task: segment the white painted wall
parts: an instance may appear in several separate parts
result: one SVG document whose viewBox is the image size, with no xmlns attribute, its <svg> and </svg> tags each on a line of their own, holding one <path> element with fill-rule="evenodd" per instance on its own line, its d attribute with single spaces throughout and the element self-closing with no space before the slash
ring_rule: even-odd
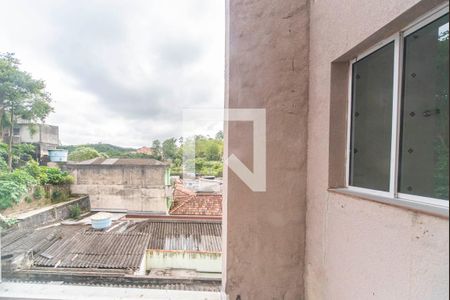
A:
<svg viewBox="0 0 450 300">
<path fill-rule="evenodd" d="M 221 253 L 203 252 L 175 251 L 153 250 L 147 250 L 146 257 L 146 270 L 155 269 L 168 269 L 166 268 L 195 270 L 198 272 L 202 272 L 221 273 L 222 269 L 222 262 Z"/>
</svg>

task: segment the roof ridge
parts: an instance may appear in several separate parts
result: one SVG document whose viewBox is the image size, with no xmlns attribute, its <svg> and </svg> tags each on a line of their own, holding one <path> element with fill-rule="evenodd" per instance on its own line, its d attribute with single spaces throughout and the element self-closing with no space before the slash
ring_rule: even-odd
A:
<svg viewBox="0 0 450 300">
<path fill-rule="evenodd" d="M 175 208 L 169 211 L 173 213 L 174 212 L 183 206 L 187 203 L 194 199 L 195 199 L 195 195 L 191 195 L 187 200 L 183 201 L 184 202 L 180 204 L 180 205 Z"/>
</svg>

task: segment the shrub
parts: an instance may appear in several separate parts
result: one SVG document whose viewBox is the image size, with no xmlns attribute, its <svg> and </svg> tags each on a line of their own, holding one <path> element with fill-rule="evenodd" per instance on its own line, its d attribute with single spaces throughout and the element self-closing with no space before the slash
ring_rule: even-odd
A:
<svg viewBox="0 0 450 300">
<path fill-rule="evenodd" d="M 29 190 L 33 185 L 37 183 L 35 179 L 26 172 L 22 170 L 17 169 L 10 173 L 6 172 L 0 174 L 0 209 L 5 209 L 15 204 L 19 203 L 22 198 L 27 194 Z"/>
<path fill-rule="evenodd" d="M 15 218 L 3 218 L 5 219 L 0 219 L 0 228 L 7 229 L 18 223 L 18 220 Z"/>
<path fill-rule="evenodd" d="M 107 155 L 103 153 L 99 153 L 96 149 L 89 147 L 79 147 L 74 150 L 74 151 L 70 153 L 68 159 L 71 161 L 82 161 L 100 157 L 105 158 L 109 157 Z"/>
<path fill-rule="evenodd" d="M 28 161 L 32 160 L 32 159 L 35 154 L 35 146 L 31 144 L 24 144 L 26 143 L 22 144 L 13 145 L 13 152 L 12 163 L 14 168 L 22 166 Z M 0 143 L 0 160 L 3 159 L 6 163 L 8 159 L 8 146 L 4 143 Z"/>
<path fill-rule="evenodd" d="M 27 203 L 31 203 L 33 200 L 33 198 L 29 196 L 26 196 L 25 199 L 26 204 Z"/>
<path fill-rule="evenodd" d="M 70 193 L 68 189 L 56 187 L 53 187 L 51 193 L 51 201 L 54 203 L 62 202 L 68 200 L 70 196 Z"/>
<path fill-rule="evenodd" d="M 38 200 L 42 199 L 45 195 L 45 191 L 43 187 L 41 186 L 37 186 L 34 191 L 33 196 L 34 199 Z"/>
<path fill-rule="evenodd" d="M 59 202 L 63 201 L 63 196 L 64 196 L 62 191 L 58 190 L 53 190 L 51 194 L 51 198 L 52 202 Z"/>
<path fill-rule="evenodd" d="M 58 168 L 39 166 L 36 161 L 30 161 L 21 169 L 37 180 L 42 185 L 48 184 L 53 185 L 60 185 L 69 184 L 73 183 L 73 178 L 68 172 L 62 171 Z"/>
<path fill-rule="evenodd" d="M 5 160 L 0 156 L 0 172 L 6 172 L 8 167 L 7 168 L 7 164 Z"/>
<path fill-rule="evenodd" d="M 33 185 L 37 183 L 37 181 L 25 171 L 20 169 L 17 169 L 10 173 L 7 172 L 0 174 L 0 181 L 11 181 L 23 186 L 27 189 L 31 187 Z"/>
<path fill-rule="evenodd" d="M 23 165 L 24 165 L 24 163 L 32 160 L 36 153 L 36 148 L 33 144 L 21 143 L 13 146 L 13 156 L 15 157 L 14 161 L 14 165 L 17 167 Z"/>
<path fill-rule="evenodd" d="M 76 204 L 69 207 L 69 217 L 73 219 L 79 219 L 81 214 L 81 209 L 79 205 L 77 204 Z"/>
<path fill-rule="evenodd" d="M 61 185 L 68 184 L 72 184 L 74 180 L 74 178 L 68 173 L 57 168 L 55 168 L 41 167 L 45 175 L 41 177 L 41 184 Z"/>
<path fill-rule="evenodd" d="M 28 173 L 31 176 L 36 179 L 39 179 L 40 175 L 41 177 L 42 172 L 41 168 L 37 162 L 33 160 L 29 161 L 26 164 L 22 169 Z"/>
<path fill-rule="evenodd" d="M 21 198 L 26 194 L 28 190 L 27 187 L 11 180 L 4 180 L 0 179 L 0 209 L 5 209 L 10 207 L 20 202 Z"/>
</svg>

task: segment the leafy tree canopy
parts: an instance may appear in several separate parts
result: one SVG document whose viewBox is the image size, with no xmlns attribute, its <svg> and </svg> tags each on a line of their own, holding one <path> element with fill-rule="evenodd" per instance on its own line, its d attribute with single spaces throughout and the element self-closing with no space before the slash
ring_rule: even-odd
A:
<svg viewBox="0 0 450 300">
<path fill-rule="evenodd" d="M 105 158 L 109 157 L 106 154 L 98 152 L 97 150 L 90 147 L 79 147 L 69 154 L 68 159 L 68 160 L 73 161 L 81 161 L 88 160 L 101 157 L 101 158 Z"/>
<path fill-rule="evenodd" d="M 20 61 L 11 53 L 0 54 L 0 120 L 8 119 L 8 123 L 0 121 L 0 130 L 3 131 L 3 126 L 7 125 L 9 129 L 8 158 L 8 167 L 12 171 L 12 150 L 13 128 L 18 119 L 29 121 L 31 125 L 39 121 L 43 122 L 48 115 L 52 112 L 51 99 L 50 94 L 45 90 L 46 86 L 44 81 L 35 79 L 28 73 L 20 69 Z"/>
</svg>

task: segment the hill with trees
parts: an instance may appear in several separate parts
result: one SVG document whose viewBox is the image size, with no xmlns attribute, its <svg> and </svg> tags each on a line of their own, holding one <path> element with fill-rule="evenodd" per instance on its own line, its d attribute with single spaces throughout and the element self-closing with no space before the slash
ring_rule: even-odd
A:
<svg viewBox="0 0 450 300">
<path fill-rule="evenodd" d="M 222 176 L 223 168 L 223 132 L 219 131 L 214 138 L 207 136 L 200 135 L 190 138 L 185 141 L 181 138 L 169 138 L 163 141 L 155 140 L 152 143 L 152 154 L 138 153 L 132 148 L 126 148 L 108 144 L 96 144 L 74 145 L 63 146 L 60 148 L 69 150 L 69 160 L 78 161 L 92 159 L 97 157 L 108 158 L 151 158 L 163 161 L 169 162 L 171 166 L 171 174 L 177 175 L 181 175 L 183 171 L 183 163 L 192 168 L 194 164 L 197 175 Z M 188 158 L 185 152 L 190 151 L 195 141 L 195 154 Z"/>
<path fill-rule="evenodd" d="M 131 148 L 126 148 L 109 144 L 108 144 L 99 143 L 95 144 L 71 145 L 61 146 L 58 148 L 68 150 L 69 152 L 70 153 L 80 148 L 90 148 L 96 150 L 98 153 L 103 154 L 108 157 L 119 157 L 128 153 L 135 151 L 135 149 Z"/>
</svg>

